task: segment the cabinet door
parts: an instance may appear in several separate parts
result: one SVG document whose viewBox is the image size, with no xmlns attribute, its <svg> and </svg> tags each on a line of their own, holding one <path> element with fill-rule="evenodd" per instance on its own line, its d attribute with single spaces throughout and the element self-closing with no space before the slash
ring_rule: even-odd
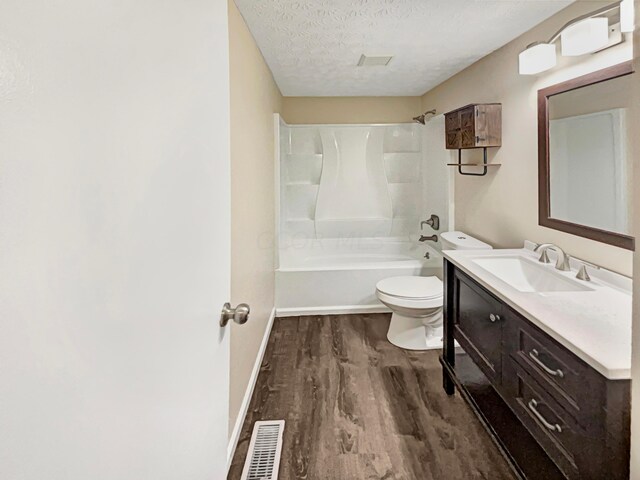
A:
<svg viewBox="0 0 640 480">
<path fill-rule="evenodd" d="M 501 105 L 496 104 L 486 105 L 476 105 L 475 124 L 475 147 L 497 147 L 501 146 L 501 134 L 502 126 Z"/>
<path fill-rule="evenodd" d="M 501 383 L 502 363 L 502 330 L 503 324 L 501 304 L 497 300 L 467 277 L 456 270 L 455 284 L 456 288 L 456 299 L 454 323 L 454 335 L 467 354 L 473 359 L 487 377 L 497 384 Z"/>
<path fill-rule="evenodd" d="M 445 115 L 446 149 L 456 149 L 460 148 L 460 119 L 459 112 L 455 111 Z"/>
<path fill-rule="evenodd" d="M 460 111 L 460 142 L 461 148 L 472 148 L 476 146 L 475 131 L 475 115 L 476 109 L 472 106 Z"/>
</svg>

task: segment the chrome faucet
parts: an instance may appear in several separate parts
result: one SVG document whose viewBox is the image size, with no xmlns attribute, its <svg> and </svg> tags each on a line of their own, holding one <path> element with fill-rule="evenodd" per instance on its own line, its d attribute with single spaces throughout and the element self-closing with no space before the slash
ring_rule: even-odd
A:
<svg viewBox="0 0 640 480">
<path fill-rule="evenodd" d="M 556 263 L 555 268 L 562 271 L 570 271 L 570 256 L 564 252 L 561 248 L 556 245 L 549 243 L 539 244 L 534 248 L 534 251 L 540 251 L 541 255 L 540 254 L 539 262 L 544 263 L 550 263 L 550 261 L 547 252 L 548 249 L 551 249 L 555 251 L 557 255 L 557 259 Z"/>
</svg>

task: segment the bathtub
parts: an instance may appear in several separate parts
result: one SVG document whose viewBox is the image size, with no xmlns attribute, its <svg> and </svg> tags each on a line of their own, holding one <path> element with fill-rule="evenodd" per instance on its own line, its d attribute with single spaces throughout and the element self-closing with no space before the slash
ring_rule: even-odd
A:
<svg viewBox="0 0 640 480">
<path fill-rule="evenodd" d="M 353 239 L 306 240 L 299 243 L 291 242 L 279 250 L 279 265 L 276 271 L 276 308 L 278 316 L 316 314 L 375 312 L 389 312 L 388 308 L 380 303 L 375 294 L 375 287 L 378 281 L 393 276 L 405 275 L 442 276 L 442 256 L 433 246 L 403 239 Z"/>
</svg>

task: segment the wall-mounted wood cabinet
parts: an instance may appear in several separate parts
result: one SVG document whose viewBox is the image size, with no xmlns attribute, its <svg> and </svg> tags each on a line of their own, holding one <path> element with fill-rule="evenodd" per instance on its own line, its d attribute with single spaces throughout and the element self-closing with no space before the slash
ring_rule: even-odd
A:
<svg viewBox="0 0 640 480">
<path fill-rule="evenodd" d="M 495 103 L 488 104 L 471 104 L 445 114 L 446 149 L 461 149 L 491 147 L 501 147 L 502 123 L 501 104 Z"/>
</svg>

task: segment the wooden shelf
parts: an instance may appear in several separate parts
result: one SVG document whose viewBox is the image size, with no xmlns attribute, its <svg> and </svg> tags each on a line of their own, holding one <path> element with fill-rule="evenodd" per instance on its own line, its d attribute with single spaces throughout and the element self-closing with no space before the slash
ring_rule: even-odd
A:
<svg viewBox="0 0 640 480">
<path fill-rule="evenodd" d="M 489 164 L 477 163 L 447 163 L 447 166 L 468 166 L 475 167 L 473 166 L 482 167 L 498 167 L 502 165 L 493 163 L 495 164 L 487 163 Z"/>
</svg>

